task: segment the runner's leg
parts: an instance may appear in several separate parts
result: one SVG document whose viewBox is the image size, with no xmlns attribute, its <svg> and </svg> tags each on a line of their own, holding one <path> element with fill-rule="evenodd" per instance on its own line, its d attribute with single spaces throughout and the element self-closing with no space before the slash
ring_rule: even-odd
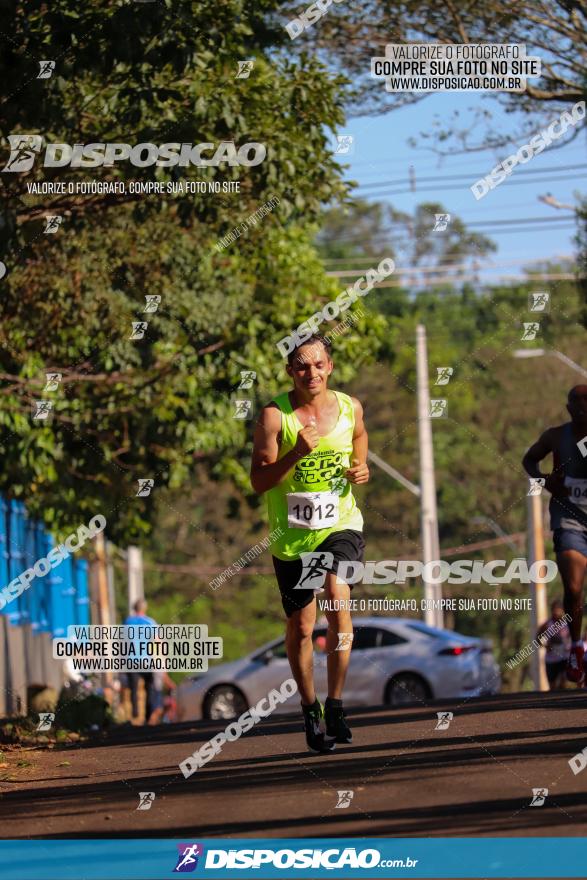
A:
<svg viewBox="0 0 587 880">
<path fill-rule="evenodd" d="M 286 638 L 287 654 L 293 676 L 297 684 L 302 704 L 307 705 L 313 704 L 316 699 L 313 677 L 313 645 L 312 636 L 316 619 L 316 602 L 314 598 L 309 604 L 299 610 L 293 612 L 287 621 Z"/>
<path fill-rule="evenodd" d="M 328 696 L 333 699 L 342 699 L 342 693 L 350 660 L 351 648 L 350 640 L 347 640 L 347 647 L 343 650 L 337 650 L 339 643 L 339 634 L 353 634 L 353 628 L 350 610 L 350 587 L 345 583 L 337 583 L 337 575 L 331 572 L 327 574 L 324 586 L 326 600 L 332 609 L 334 599 L 338 601 L 338 610 L 327 610 L 325 613 L 328 623 L 326 646 L 327 656 L 328 690 Z"/>
<path fill-rule="evenodd" d="M 573 642 L 581 641 L 582 625 L 583 603 L 582 595 L 585 570 L 587 563 L 587 557 L 577 550 L 568 549 L 558 552 L 556 558 L 564 589 L 564 610 L 571 618 L 569 625 Z"/>
</svg>

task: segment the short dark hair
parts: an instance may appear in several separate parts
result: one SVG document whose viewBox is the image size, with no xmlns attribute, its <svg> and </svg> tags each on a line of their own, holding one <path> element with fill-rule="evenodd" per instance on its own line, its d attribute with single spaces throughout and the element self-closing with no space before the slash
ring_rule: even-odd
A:
<svg viewBox="0 0 587 880">
<path fill-rule="evenodd" d="M 329 338 L 318 333 L 314 333 L 307 339 L 294 348 L 288 355 L 288 363 L 291 365 L 293 359 L 297 353 L 302 347 L 315 343 L 321 343 L 324 347 L 329 358 L 331 358 L 332 345 Z"/>
</svg>

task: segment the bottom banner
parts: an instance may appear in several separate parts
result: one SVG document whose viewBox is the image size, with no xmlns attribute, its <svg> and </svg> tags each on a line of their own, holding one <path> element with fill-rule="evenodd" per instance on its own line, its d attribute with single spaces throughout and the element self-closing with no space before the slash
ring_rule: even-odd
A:
<svg viewBox="0 0 587 880">
<path fill-rule="evenodd" d="M 181 874 L 193 874 L 195 878 L 233 878 L 245 877 L 290 879 L 295 878 L 369 878 L 504 878 L 583 878 L 587 862 L 587 840 L 580 838 L 400 838 L 220 839 L 183 840 L 134 838 L 111 840 L 0 840 L 0 877 L 5 880 L 161 880 Z"/>
</svg>

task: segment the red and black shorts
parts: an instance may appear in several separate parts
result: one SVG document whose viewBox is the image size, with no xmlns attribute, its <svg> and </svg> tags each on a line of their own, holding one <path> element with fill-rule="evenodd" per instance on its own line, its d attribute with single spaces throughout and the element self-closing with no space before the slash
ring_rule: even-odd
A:
<svg viewBox="0 0 587 880">
<path fill-rule="evenodd" d="M 338 573 L 338 563 L 345 561 L 363 561 L 365 545 L 362 532 L 348 529 L 331 533 L 313 552 L 302 554 L 300 558 L 286 561 L 273 557 L 273 563 L 284 609 L 287 617 L 314 601 L 316 593 L 321 591 L 327 572 Z"/>
</svg>

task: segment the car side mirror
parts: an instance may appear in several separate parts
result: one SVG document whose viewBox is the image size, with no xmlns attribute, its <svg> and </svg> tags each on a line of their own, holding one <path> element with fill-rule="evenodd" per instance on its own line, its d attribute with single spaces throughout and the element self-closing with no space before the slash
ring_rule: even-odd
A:
<svg viewBox="0 0 587 880">
<path fill-rule="evenodd" d="M 272 649 L 268 649 L 260 658 L 262 662 L 266 665 L 270 663 L 273 660 L 274 656 Z"/>
</svg>

